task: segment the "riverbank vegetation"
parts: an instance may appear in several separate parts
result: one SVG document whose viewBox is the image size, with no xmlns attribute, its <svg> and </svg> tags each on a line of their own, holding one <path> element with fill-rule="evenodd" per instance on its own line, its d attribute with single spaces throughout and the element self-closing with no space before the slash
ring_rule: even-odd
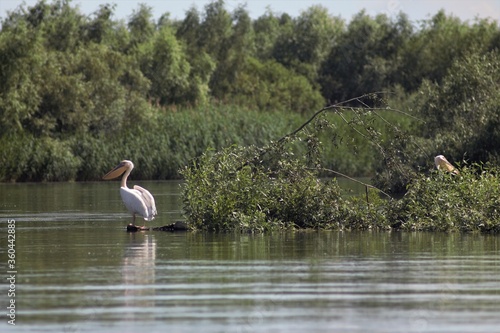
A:
<svg viewBox="0 0 500 333">
<path fill-rule="evenodd" d="M 140 4 L 126 20 L 114 20 L 114 5 L 102 5 L 90 16 L 84 15 L 70 1 L 58 0 L 51 2 L 41 1 L 32 7 L 20 6 L 0 21 L 0 181 L 76 181 L 98 180 L 116 162 L 125 158 L 135 162 L 134 178 L 163 180 L 185 177 L 184 197 L 186 214 L 195 228 L 215 230 L 268 230 L 278 228 L 405 228 L 409 230 L 430 230 L 429 221 L 444 215 L 450 219 L 432 228 L 440 230 L 497 230 L 494 197 L 467 187 L 468 181 L 493 191 L 500 159 L 500 28 L 497 21 L 483 18 L 466 23 L 441 11 L 427 20 L 412 23 L 405 14 L 371 16 L 362 11 L 348 21 L 319 6 L 311 6 L 296 17 L 270 11 L 253 20 L 243 5 L 229 12 L 222 0 L 215 1 L 200 10 L 193 6 L 180 21 L 169 17 L 168 12 L 155 21 L 151 8 Z M 340 176 L 373 176 L 373 187 L 361 198 L 342 198 L 334 178 Z M 431 171 L 436 154 L 444 154 L 453 163 L 464 166 L 460 176 L 454 178 Z M 472 199 L 466 193 L 485 200 L 469 220 L 458 220 L 445 206 L 464 213 Z M 436 193 L 438 187 L 465 194 L 461 196 L 426 196 L 423 192 Z M 406 195 L 400 200 L 380 199 L 380 193 Z"/>
</svg>

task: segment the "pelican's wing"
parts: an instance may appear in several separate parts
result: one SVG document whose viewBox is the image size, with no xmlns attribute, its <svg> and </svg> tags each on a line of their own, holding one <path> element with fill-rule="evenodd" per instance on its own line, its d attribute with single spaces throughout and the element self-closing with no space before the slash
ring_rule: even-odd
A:
<svg viewBox="0 0 500 333">
<path fill-rule="evenodd" d="M 135 189 L 130 189 L 125 187 L 121 187 L 120 192 L 122 199 L 129 212 L 140 215 L 144 217 L 148 217 L 148 208 L 145 201 L 142 196 L 141 192 Z"/>
<path fill-rule="evenodd" d="M 134 185 L 134 190 L 138 191 L 143 199 L 148 212 L 147 216 L 143 215 L 144 219 L 148 220 L 148 221 L 152 220 L 157 213 L 155 202 L 154 198 L 150 192 L 144 188 L 137 185 Z"/>
</svg>

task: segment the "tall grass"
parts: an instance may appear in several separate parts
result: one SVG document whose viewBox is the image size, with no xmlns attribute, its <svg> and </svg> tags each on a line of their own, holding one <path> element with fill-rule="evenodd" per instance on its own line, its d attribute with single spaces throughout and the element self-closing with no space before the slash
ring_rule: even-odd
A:
<svg viewBox="0 0 500 333">
<path fill-rule="evenodd" d="M 131 159 L 137 166 L 133 176 L 142 179 L 157 179 L 161 180 L 179 178 L 179 169 L 195 157 L 200 155 L 209 148 L 217 150 L 232 145 L 262 145 L 290 130 L 300 122 L 300 116 L 292 114 L 260 112 L 229 106 L 209 106 L 196 109 L 168 110 L 157 110 L 156 116 L 148 122 L 107 134 L 95 136 L 88 133 L 82 133 L 64 138 L 37 137 L 26 133 L 0 137 L 0 181 L 41 181 L 98 180 L 110 168 L 123 159 Z"/>
<path fill-rule="evenodd" d="M 286 135 L 302 124 L 309 115 L 301 115 L 289 112 L 262 112 L 229 105 L 220 105 L 212 104 L 205 107 L 177 109 L 156 109 L 151 118 L 145 122 L 100 135 L 82 133 L 62 138 L 36 137 L 30 134 L 20 134 L 0 137 L 0 181 L 64 181 L 73 180 L 82 181 L 97 180 L 120 160 L 129 159 L 135 163 L 134 177 L 138 179 L 150 179 L 163 180 L 180 178 L 179 170 L 190 163 L 193 158 L 200 156 L 209 149 L 217 151 L 230 146 L 254 146 L 261 147 Z M 330 113 L 328 121 L 335 125 L 321 135 L 323 165 L 335 170 L 354 176 L 362 176 L 371 175 L 378 157 L 369 143 L 352 130 L 344 121 L 337 116 Z M 306 141 L 295 146 L 295 154 L 307 154 Z M 374 124 L 375 127 L 381 127 L 384 133 L 383 124 Z M 349 121 L 353 120 L 352 116 L 346 115 Z"/>
</svg>

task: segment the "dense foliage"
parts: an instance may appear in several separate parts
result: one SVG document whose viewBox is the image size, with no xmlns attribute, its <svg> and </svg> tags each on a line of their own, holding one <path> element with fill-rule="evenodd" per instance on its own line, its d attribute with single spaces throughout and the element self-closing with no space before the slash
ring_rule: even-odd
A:
<svg viewBox="0 0 500 333">
<path fill-rule="evenodd" d="M 446 231 L 467 231 L 500 232 L 500 226 L 500 168 L 489 165 L 482 165 L 474 164 L 460 169 L 460 175 L 434 171 L 429 175 L 419 174 L 411 183 L 405 196 L 400 200 L 394 200 L 388 203 L 388 216 L 394 221 L 398 221 L 398 226 L 405 230 Z"/>
</svg>

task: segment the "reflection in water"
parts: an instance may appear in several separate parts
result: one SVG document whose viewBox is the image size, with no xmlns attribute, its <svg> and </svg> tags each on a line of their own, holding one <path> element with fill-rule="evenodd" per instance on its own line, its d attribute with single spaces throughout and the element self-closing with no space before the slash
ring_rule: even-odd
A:
<svg viewBox="0 0 500 333">
<path fill-rule="evenodd" d="M 155 291 L 154 286 L 155 276 L 156 243 L 154 235 L 141 233 L 129 233 L 129 243 L 127 243 L 124 253 L 122 269 L 124 296 L 124 302 L 127 314 L 124 319 L 133 321 L 138 320 L 153 319 L 154 312 L 144 311 L 147 308 L 154 307 L 155 303 L 154 299 Z"/>
</svg>

